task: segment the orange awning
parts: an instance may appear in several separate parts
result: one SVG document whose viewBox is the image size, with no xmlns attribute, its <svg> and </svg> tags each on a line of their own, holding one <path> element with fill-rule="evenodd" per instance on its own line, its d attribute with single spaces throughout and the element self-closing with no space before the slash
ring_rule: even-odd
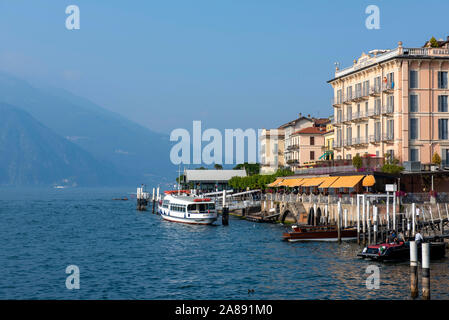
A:
<svg viewBox="0 0 449 320">
<path fill-rule="evenodd" d="M 373 175 L 370 175 L 366 176 L 363 180 L 362 185 L 365 187 L 370 187 L 374 185 L 376 181 Z"/>
<path fill-rule="evenodd" d="M 301 187 L 314 187 L 318 186 L 322 183 L 323 183 L 326 178 L 327 177 L 317 177 L 313 178 L 305 178 L 306 182 L 305 180 L 301 185 Z"/>
<path fill-rule="evenodd" d="M 275 181 L 267 185 L 269 187 L 274 187 L 279 185 L 277 184 L 279 184 L 285 179 L 281 178 L 277 178 Z"/>
<path fill-rule="evenodd" d="M 290 179 L 284 179 L 278 186 L 294 187 L 298 185 L 302 179 L 303 178 L 292 178 Z"/>
<path fill-rule="evenodd" d="M 340 178 L 337 176 L 333 176 L 335 177 L 327 177 L 324 181 L 319 187 L 320 189 L 323 188 L 328 188 L 335 182 Z"/>
<path fill-rule="evenodd" d="M 353 188 L 366 176 L 362 175 L 357 175 L 359 176 L 341 176 L 328 188 Z"/>
</svg>

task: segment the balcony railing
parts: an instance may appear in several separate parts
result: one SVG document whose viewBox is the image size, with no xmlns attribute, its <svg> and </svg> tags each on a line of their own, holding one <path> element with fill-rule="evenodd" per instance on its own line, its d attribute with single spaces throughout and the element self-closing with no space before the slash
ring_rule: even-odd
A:
<svg viewBox="0 0 449 320">
<path fill-rule="evenodd" d="M 394 140 L 394 135 L 391 133 L 387 133 L 383 135 L 382 136 L 382 141 L 387 141 Z"/>
<path fill-rule="evenodd" d="M 372 143 L 379 143 L 381 140 L 381 136 L 378 134 L 374 135 L 370 135 L 369 138 L 369 142 Z"/>
<path fill-rule="evenodd" d="M 382 114 L 389 114 L 394 113 L 394 105 L 385 105 L 387 106 L 383 106 L 382 109 Z"/>
<path fill-rule="evenodd" d="M 375 96 L 379 95 L 381 92 L 381 86 L 375 85 L 376 86 L 372 86 L 370 89 L 370 95 Z"/>
<path fill-rule="evenodd" d="M 382 91 L 388 91 L 386 92 L 394 90 L 394 82 L 389 82 L 385 83 L 382 83 Z"/>
</svg>

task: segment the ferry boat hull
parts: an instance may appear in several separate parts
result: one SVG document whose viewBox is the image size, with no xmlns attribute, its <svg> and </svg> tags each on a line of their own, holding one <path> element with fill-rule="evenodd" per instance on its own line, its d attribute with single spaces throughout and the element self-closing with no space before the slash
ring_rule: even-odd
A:
<svg viewBox="0 0 449 320">
<path fill-rule="evenodd" d="M 310 241 L 328 241 L 332 242 L 334 241 L 338 241 L 338 229 L 331 227 L 298 227 L 294 226 L 292 231 L 283 234 L 283 240 L 291 242 Z M 341 232 L 341 241 L 352 241 L 357 239 L 357 231 L 354 229 L 342 229 Z"/>
<path fill-rule="evenodd" d="M 184 223 L 185 224 L 204 225 L 209 225 L 213 223 L 217 220 L 217 217 L 205 218 L 188 218 L 188 219 L 170 216 L 163 214 L 161 214 L 161 216 L 164 220 L 172 222 Z"/>
</svg>

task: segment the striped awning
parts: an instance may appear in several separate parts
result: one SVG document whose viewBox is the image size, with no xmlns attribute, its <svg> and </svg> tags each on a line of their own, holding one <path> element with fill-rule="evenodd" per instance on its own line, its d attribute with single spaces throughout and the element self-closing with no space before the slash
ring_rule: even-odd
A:
<svg viewBox="0 0 449 320">
<path fill-rule="evenodd" d="M 335 177 L 329 177 L 325 178 L 324 182 L 321 184 L 320 184 L 319 188 L 321 189 L 328 188 L 335 182 L 340 178 L 337 176 L 333 176 Z"/>
<path fill-rule="evenodd" d="M 370 187 L 374 185 L 376 181 L 373 175 L 367 175 L 363 180 L 362 186 L 363 185 L 365 187 Z"/>
<path fill-rule="evenodd" d="M 317 177 L 315 178 L 305 178 L 302 184 L 301 183 L 301 187 L 314 187 L 318 186 L 322 183 L 323 183 L 326 178 L 327 177 Z"/>
<path fill-rule="evenodd" d="M 275 181 L 267 185 L 269 187 L 274 187 L 279 185 L 277 184 L 279 184 L 285 179 L 281 178 L 277 178 Z"/>
<path fill-rule="evenodd" d="M 359 175 L 355 176 L 341 176 L 328 188 L 353 188 L 366 176 L 362 175 Z"/>
</svg>

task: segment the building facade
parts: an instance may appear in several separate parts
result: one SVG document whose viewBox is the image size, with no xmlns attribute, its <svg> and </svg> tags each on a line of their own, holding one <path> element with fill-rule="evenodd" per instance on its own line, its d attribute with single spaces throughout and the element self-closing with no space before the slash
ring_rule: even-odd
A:
<svg viewBox="0 0 449 320">
<path fill-rule="evenodd" d="M 295 157 L 295 164 L 291 166 L 295 172 L 299 167 L 307 165 L 312 165 L 316 163 L 321 158 L 324 153 L 325 143 L 324 133 L 326 132 L 326 127 L 322 126 L 312 126 L 300 130 L 292 134 L 292 138 L 293 144 L 296 148 L 297 159 Z"/>
<path fill-rule="evenodd" d="M 419 161 L 430 164 L 433 154 L 438 153 L 445 164 L 449 159 L 449 112 L 448 107 L 449 37 L 447 41 L 438 41 L 438 47 L 430 47 L 428 42 L 421 48 L 405 48 L 400 41 L 397 48 L 392 50 L 375 50 L 361 56 L 350 68 L 336 69 L 334 79 L 328 81 L 334 89 L 334 97 L 332 103 L 334 110 L 334 128 L 335 132 L 334 151 L 336 159 L 350 159 L 356 155 L 370 154 L 382 157 L 387 154 L 402 161 Z"/>
<path fill-rule="evenodd" d="M 260 174 L 271 174 L 276 172 L 279 167 L 285 166 L 284 157 L 284 130 L 280 129 L 263 129 L 260 138 L 260 143 L 261 163 Z"/>
</svg>

